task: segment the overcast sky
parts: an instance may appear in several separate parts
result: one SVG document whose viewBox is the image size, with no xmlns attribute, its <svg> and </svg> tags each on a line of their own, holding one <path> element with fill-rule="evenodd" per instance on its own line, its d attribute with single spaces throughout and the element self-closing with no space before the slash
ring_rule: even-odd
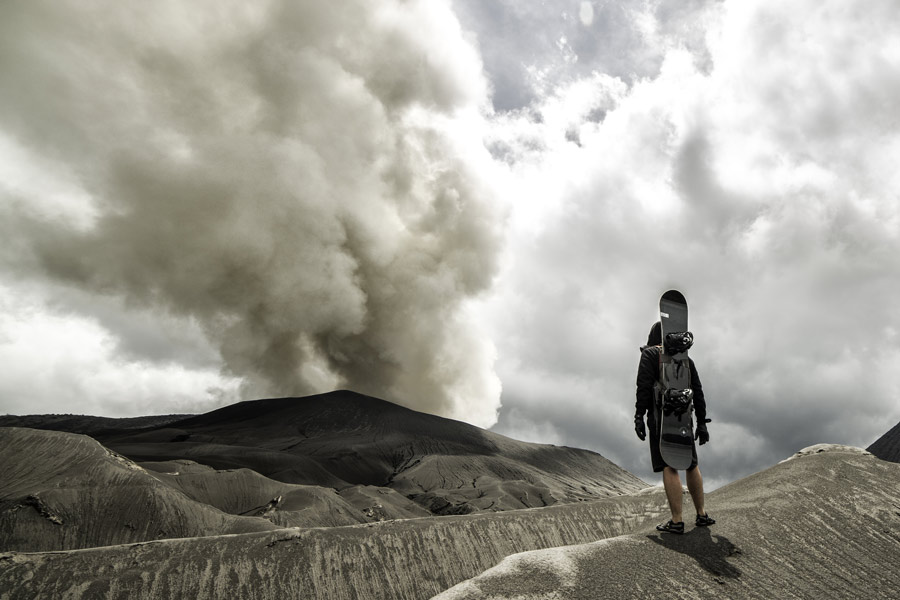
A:
<svg viewBox="0 0 900 600">
<path fill-rule="evenodd" d="M 806 445 L 827 442 L 866 446 L 900 420 L 892 383 L 900 365 L 900 315 L 894 305 L 900 288 L 900 108 L 900 6 L 891 1 L 644 1 L 384 0 L 223 2 L 114 3 L 7 2 L 0 11 L 0 413 L 78 413 L 117 416 L 204 411 L 242 399 L 307 394 L 344 386 L 527 440 L 590 448 L 653 483 L 648 453 L 632 432 L 635 369 L 662 292 L 676 287 L 689 299 L 695 358 L 708 401 L 711 443 L 701 449 L 701 465 L 711 488 L 771 465 Z"/>
</svg>

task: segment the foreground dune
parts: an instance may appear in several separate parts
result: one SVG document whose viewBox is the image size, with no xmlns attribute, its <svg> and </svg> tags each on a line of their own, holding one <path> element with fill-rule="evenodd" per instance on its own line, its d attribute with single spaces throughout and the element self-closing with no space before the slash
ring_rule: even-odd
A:
<svg viewBox="0 0 900 600">
<path fill-rule="evenodd" d="M 571 599 L 636 598 L 896 598 L 900 587 L 900 503 L 900 464 L 885 462 L 854 448 L 822 445 L 809 449 L 773 468 L 730 485 L 709 495 L 708 506 L 719 522 L 710 528 L 688 526 L 685 536 L 658 533 L 648 524 L 627 535 L 587 544 L 520 554 L 506 558 L 496 567 L 437 596 L 434 600 L 541 598 Z"/>
<path fill-rule="evenodd" d="M 528 549 L 558 546 L 620 535 L 649 520 L 658 519 L 666 503 L 659 489 L 636 495 L 539 509 L 392 521 L 337 528 L 290 529 L 254 534 L 166 540 L 65 552 L 31 553 L 8 553 L 0 555 L 0 596 L 11 600 L 37 597 L 81 599 L 106 598 L 150 599 L 155 598 L 301 598 L 332 599 L 342 598 L 425 599 L 460 581 L 473 577 L 508 555 Z"/>
<path fill-rule="evenodd" d="M 4 598 L 221 598 L 428 598 L 447 589 L 442 598 L 626 598 L 630 597 L 829 598 L 888 598 L 900 588 L 900 576 L 895 569 L 900 550 L 900 464 L 885 462 L 856 449 L 822 447 L 710 493 L 707 505 L 720 522 L 711 529 L 690 529 L 682 538 L 658 535 L 652 526 L 665 518 L 665 501 L 659 489 L 613 498 L 537 509 L 394 521 L 328 529 L 293 529 L 238 535 L 161 541 L 55 553 L 7 553 L 0 556 L 0 594 Z M 569 545 L 537 554 L 512 554 Z"/>
</svg>

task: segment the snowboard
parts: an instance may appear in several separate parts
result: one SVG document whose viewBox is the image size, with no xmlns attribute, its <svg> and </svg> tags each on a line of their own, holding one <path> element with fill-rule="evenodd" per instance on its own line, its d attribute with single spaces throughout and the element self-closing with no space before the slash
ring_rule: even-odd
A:
<svg viewBox="0 0 900 600">
<path fill-rule="evenodd" d="M 693 399 L 688 352 L 694 337 L 688 332 L 688 307 L 684 296 L 676 290 L 668 290 L 661 298 L 659 302 L 662 342 L 660 369 L 660 388 L 657 400 L 658 420 L 661 424 L 660 431 L 660 453 L 665 463 L 674 469 L 683 470 L 689 468 L 693 460 Z"/>
</svg>

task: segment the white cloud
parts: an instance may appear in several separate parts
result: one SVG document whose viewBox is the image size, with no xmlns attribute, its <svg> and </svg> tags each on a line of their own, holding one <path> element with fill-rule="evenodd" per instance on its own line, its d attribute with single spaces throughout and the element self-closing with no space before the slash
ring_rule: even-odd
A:
<svg viewBox="0 0 900 600">
<path fill-rule="evenodd" d="M 32 414 L 36 412 L 125 416 L 174 412 L 200 412 L 239 400 L 240 379 L 221 375 L 216 367 L 193 367 L 171 362 L 156 363 L 145 359 L 124 357 L 116 336 L 92 319 L 75 315 L 54 314 L 49 307 L 36 305 L 34 297 L 21 297 L 22 289 L 3 286 L 0 290 L 0 360 L 4 367 L 4 375 L 0 380 L 0 395 L 3 399 L 3 411 L 12 414 Z M 177 343 L 178 333 L 173 332 L 170 342 Z"/>
<path fill-rule="evenodd" d="M 500 374 L 505 382 L 504 409 L 549 420 L 570 444 L 591 446 L 609 456 L 633 444 L 629 418 L 611 432 L 604 420 L 632 403 L 638 345 L 644 342 L 659 294 L 671 286 L 684 290 L 698 342 L 692 352 L 708 393 L 713 440 L 745 439 L 728 433 L 738 428 L 755 441 L 742 449 L 750 458 L 710 451 L 711 475 L 720 480 L 753 464 L 757 469 L 825 436 L 830 442 L 868 444 L 900 418 L 894 397 L 877 380 L 900 363 L 886 340 L 900 319 L 891 304 L 900 278 L 896 161 L 900 134 L 894 102 L 900 64 L 891 32 L 900 22 L 900 11 L 886 2 L 865 11 L 839 3 L 758 3 L 728 3 L 701 14 L 708 48 L 691 47 L 699 34 L 660 20 L 660 12 L 643 13 L 641 29 L 664 53 L 658 74 L 630 82 L 597 74 L 560 86 L 527 109 L 498 118 L 497 135 L 504 140 L 516 197 L 509 202 L 526 210 L 513 216 L 514 231 L 495 303 Z M 561 397 L 553 411 L 537 409 L 535 397 L 588 379 L 599 392 Z M 605 106 L 602 120 L 587 119 L 585 97 Z M 522 390 L 523 374 L 541 372 L 541 386 Z M 642 447 L 622 460 L 628 467 L 647 461 Z M 571 415 L 592 419 L 591 429 Z"/>
<path fill-rule="evenodd" d="M 582 1 L 579 6 L 579 18 L 583 26 L 589 27 L 593 24 L 594 16 L 594 11 L 592 3 L 587 1 Z"/>
</svg>

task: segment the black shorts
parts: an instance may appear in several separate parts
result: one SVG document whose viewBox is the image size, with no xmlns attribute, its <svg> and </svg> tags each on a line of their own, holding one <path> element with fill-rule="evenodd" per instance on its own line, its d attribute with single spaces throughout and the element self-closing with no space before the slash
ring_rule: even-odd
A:
<svg viewBox="0 0 900 600">
<path fill-rule="evenodd" d="M 664 461 L 661 455 L 659 446 L 660 436 L 660 427 L 656 420 L 652 410 L 647 414 L 651 458 L 652 466 L 654 472 L 662 472 L 667 465 Z M 696 442 L 692 446 L 692 462 L 688 470 L 694 469 L 698 464 L 696 446 Z"/>
</svg>

